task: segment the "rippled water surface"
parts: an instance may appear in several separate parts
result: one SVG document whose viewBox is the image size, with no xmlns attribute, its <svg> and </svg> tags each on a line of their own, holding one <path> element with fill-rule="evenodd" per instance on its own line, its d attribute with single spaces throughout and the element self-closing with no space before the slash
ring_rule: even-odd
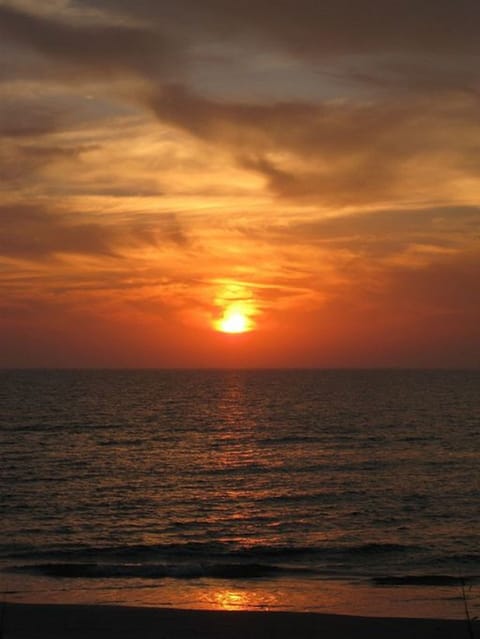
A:
<svg viewBox="0 0 480 639">
<path fill-rule="evenodd" d="M 459 579 L 465 579 L 473 608 L 480 583 L 480 461 L 480 373 L 469 371 L 0 371 L 1 514 L 0 553 L 3 587 L 13 599 L 105 601 L 197 607 L 261 607 L 289 609 L 403 613 L 391 603 L 413 598 L 425 613 L 462 614 Z"/>
</svg>

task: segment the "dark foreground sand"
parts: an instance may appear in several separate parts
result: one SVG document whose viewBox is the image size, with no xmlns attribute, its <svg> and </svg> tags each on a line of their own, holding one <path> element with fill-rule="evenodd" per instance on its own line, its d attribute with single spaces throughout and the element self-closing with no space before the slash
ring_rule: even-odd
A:
<svg viewBox="0 0 480 639">
<path fill-rule="evenodd" d="M 4 608 L 3 639 L 168 639 L 290 639 L 318 638 L 333 639 L 468 639 L 468 629 L 464 621 L 373 618 L 333 615 L 279 612 L 248 612 L 204 611 L 77 605 L 39 605 L 7 604 Z"/>
</svg>

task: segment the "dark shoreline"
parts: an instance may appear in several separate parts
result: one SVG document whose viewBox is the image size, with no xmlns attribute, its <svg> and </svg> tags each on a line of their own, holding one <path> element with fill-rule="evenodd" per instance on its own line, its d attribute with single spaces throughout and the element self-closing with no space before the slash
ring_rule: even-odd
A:
<svg viewBox="0 0 480 639">
<path fill-rule="evenodd" d="M 312 639 L 317 637 L 339 639 L 469 639 L 467 621 L 455 620 L 362 617 L 356 616 L 312 613 L 190 610 L 163 608 L 146 608 L 103 605 L 51 604 L 28 604 L 6 603 L 3 608 L 3 639 L 125 639 Z"/>
</svg>

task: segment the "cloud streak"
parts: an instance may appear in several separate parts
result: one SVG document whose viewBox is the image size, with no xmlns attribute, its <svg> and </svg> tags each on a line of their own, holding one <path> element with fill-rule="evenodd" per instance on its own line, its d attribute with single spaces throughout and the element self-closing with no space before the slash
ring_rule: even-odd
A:
<svg viewBox="0 0 480 639">
<path fill-rule="evenodd" d="M 0 8 L 0 35 L 9 41 L 34 51 L 60 65 L 67 65 L 88 77 L 113 77 L 127 73 L 158 75 L 165 67 L 165 58 L 172 53 L 172 48 L 162 35 L 145 26 L 139 27 L 121 25 L 89 24 L 70 22 L 43 15 L 35 15 L 3 4 Z"/>
<path fill-rule="evenodd" d="M 163 241 L 183 246 L 187 240 L 175 215 L 169 214 L 157 217 L 156 224 L 147 226 L 137 223 L 111 224 L 88 220 L 82 220 L 82 216 L 77 213 L 68 215 L 52 212 L 39 205 L 20 205 L 0 206 L 0 256 L 30 260 L 44 260 L 68 254 L 97 256 L 111 258 L 120 258 L 123 251 L 144 246 L 151 247 L 160 247 Z"/>
<path fill-rule="evenodd" d="M 412 165 L 411 174 L 416 173 L 420 188 L 422 184 L 421 171 L 413 164 L 417 160 L 429 160 L 433 166 L 440 161 L 443 169 L 463 172 L 473 177 L 478 174 L 479 166 L 475 143 L 471 145 L 464 139 L 467 130 L 480 134 L 476 100 L 467 98 L 457 99 L 438 105 L 429 100 L 407 101 L 387 101 L 363 104 L 355 104 L 279 102 L 267 105 L 217 101 L 199 96 L 180 85 L 169 85 L 147 97 L 147 103 L 161 121 L 175 125 L 202 139 L 212 141 L 228 148 L 241 164 L 264 175 L 274 192 L 285 197 L 314 197 L 326 203 L 373 202 L 397 196 L 408 186 L 408 164 Z"/>
<path fill-rule="evenodd" d="M 194 38 L 217 36 L 226 39 L 247 36 L 278 43 L 301 55 L 343 55 L 349 53 L 361 53 L 405 50 L 440 52 L 460 52 L 478 53 L 480 47 L 475 24 L 480 18 L 480 10 L 475 0 L 460 0 L 456 3 L 427 1 L 420 5 L 413 0 L 388 4 L 380 0 L 367 0 L 361 3 L 354 3 L 349 0 L 327 0 L 320 3 L 313 0 L 279 0 L 273 9 L 270 0 L 259 0 L 246 6 L 233 0 L 206 0 L 201 3 L 190 0 L 158 3 L 153 0 L 140 0 L 133 5 L 127 0 L 108 0 L 103 4 L 116 13 L 154 18 L 158 24 L 165 24 Z M 94 2 L 78 3 L 96 6 Z"/>
</svg>

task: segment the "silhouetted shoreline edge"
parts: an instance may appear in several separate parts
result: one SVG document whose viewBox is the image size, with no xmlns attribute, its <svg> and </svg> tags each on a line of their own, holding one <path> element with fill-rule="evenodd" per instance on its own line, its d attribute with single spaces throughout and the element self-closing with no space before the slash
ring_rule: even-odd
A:
<svg viewBox="0 0 480 639">
<path fill-rule="evenodd" d="M 304 639 L 318 637 L 341 639 L 430 639 L 460 639 L 468 637 L 467 623 L 462 620 L 449 620 L 363 617 L 317 613 L 304 613 L 272 611 L 219 611 L 101 605 L 53 604 L 28 604 L 6 603 L 5 607 L 3 639 L 79 639 L 87 636 L 91 639 L 137 639 L 242 639 L 258 639 L 266 637 L 270 639 Z"/>
</svg>

